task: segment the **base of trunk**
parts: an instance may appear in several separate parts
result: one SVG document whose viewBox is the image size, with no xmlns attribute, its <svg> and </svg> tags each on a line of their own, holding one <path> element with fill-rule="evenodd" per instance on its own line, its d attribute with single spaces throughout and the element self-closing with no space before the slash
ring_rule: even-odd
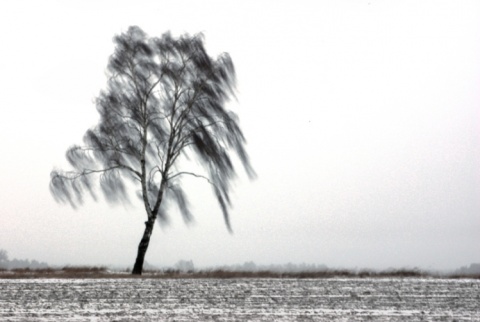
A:
<svg viewBox="0 0 480 322">
<path fill-rule="evenodd" d="M 141 275 L 143 270 L 143 266 L 146 253 L 149 245 L 150 237 L 152 233 L 154 224 L 154 219 L 146 222 L 145 223 L 145 230 L 139 245 L 138 247 L 138 251 L 136 260 L 132 271 L 132 275 Z"/>
</svg>

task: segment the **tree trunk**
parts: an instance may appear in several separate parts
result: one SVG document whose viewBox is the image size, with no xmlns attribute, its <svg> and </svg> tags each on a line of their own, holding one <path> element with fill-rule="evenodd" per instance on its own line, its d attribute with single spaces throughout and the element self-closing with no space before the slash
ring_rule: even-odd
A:
<svg viewBox="0 0 480 322">
<path fill-rule="evenodd" d="M 146 253 L 147 250 L 149 245 L 151 235 L 153 230 L 155 219 L 156 218 L 152 218 L 145 222 L 145 230 L 142 238 L 138 247 L 138 251 L 137 256 L 132 273 L 134 275 L 141 275 L 143 270 L 143 266 Z"/>
</svg>

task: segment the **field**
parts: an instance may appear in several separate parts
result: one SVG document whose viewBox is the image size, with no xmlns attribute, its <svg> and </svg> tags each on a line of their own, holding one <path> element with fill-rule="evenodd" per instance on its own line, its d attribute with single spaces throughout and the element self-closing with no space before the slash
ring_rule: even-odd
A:
<svg viewBox="0 0 480 322">
<path fill-rule="evenodd" d="M 0 321 L 57 321 L 61 320 L 78 321 L 269 321 L 443 321 L 480 321 L 480 279 L 402 278 L 335 278 L 313 279 L 186 279 L 132 278 L 35 279 L 0 279 Z"/>
</svg>

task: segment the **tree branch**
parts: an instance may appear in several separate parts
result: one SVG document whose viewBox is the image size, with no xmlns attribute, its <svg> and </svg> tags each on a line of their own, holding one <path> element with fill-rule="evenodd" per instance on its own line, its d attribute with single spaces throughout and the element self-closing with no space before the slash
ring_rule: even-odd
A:
<svg viewBox="0 0 480 322">
<path fill-rule="evenodd" d="M 209 183 L 214 186 L 217 186 L 207 177 L 205 177 L 205 176 L 190 172 L 179 172 L 173 175 L 168 177 L 167 179 L 168 181 L 172 179 L 181 175 L 190 175 L 195 177 L 204 179 L 205 180 Z"/>
</svg>

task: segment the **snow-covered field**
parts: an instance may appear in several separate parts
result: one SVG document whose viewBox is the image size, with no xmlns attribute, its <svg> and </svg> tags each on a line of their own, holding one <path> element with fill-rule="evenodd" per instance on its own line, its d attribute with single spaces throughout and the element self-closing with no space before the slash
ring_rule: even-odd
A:
<svg viewBox="0 0 480 322">
<path fill-rule="evenodd" d="M 339 279 L 326 279 L 16 279 L 0 279 L 0 321 L 57 321 L 61 320 L 78 321 L 256 321 L 357 321 L 364 320 L 381 321 L 480 321 L 480 280 L 466 279 Z"/>
</svg>

